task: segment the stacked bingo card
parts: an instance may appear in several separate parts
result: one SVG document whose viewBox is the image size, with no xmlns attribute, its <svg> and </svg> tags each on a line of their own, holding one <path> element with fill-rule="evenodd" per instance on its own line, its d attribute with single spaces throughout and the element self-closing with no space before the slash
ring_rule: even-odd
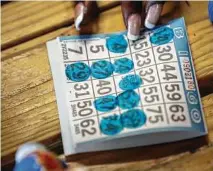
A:
<svg viewBox="0 0 213 171">
<path fill-rule="evenodd" d="M 144 145 L 177 140 L 199 136 L 206 134 L 206 129 L 195 75 L 183 17 L 171 22 L 167 25 L 162 26 L 150 31 L 143 32 L 138 40 L 134 41 L 127 40 L 126 32 L 107 34 L 83 36 L 75 36 L 61 37 L 54 41 L 48 42 L 48 51 L 55 87 L 61 125 L 65 153 L 70 154 L 80 152 L 119 148 L 123 148 L 138 145 Z"/>
</svg>

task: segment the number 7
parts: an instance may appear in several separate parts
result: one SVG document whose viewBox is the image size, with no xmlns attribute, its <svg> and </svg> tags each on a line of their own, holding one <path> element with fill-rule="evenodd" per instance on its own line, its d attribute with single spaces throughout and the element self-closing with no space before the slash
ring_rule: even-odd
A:
<svg viewBox="0 0 213 171">
<path fill-rule="evenodd" d="M 159 108 L 157 109 L 151 108 L 153 109 L 148 109 L 146 110 L 152 112 L 157 113 L 162 113 L 162 109 L 161 106 L 156 106 Z"/>
<path fill-rule="evenodd" d="M 83 54 L 83 50 L 82 47 L 79 47 L 79 51 L 74 49 L 68 48 L 68 51 L 80 54 Z"/>
</svg>

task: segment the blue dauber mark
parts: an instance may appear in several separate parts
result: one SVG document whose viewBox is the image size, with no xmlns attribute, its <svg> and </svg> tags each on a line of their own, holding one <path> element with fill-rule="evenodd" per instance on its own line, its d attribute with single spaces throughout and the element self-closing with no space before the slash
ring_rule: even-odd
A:
<svg viewBox="0 0 213 171">
<path fill-rule="evenodd" d="M 132 90 L 128 90 L 123 92 L 117 96 L 117 103 L 120 108 L 125 109 L 130 109 L 135 107 L 138 106 L 140 99 L 139 95 L 134 91 Z"/>
<path fill-rule="evenodd" d="M 123 35 L 115 35 L 113 36 L 112 36 L 106 39 L 106 46 L 109 51 L 115 53 L 125 53 L 128 46 L 128 44 L 126 40 Z"/>
<path fill-rule="evenodd" d="M 110 116 L 104 117 L 103 117 L 100 123 L 100 129 L 103 134 L 113 136 L 111 135 L 115 135 L 119 133 L 123 130 L 123 126 L 120 120 L 120 116 L 115 114 Z"/>
<path fill-rule="evenodd" d="M 111 111 L 111 110 L 115 109 L 117 105 L 116 101 L 116 97 L 111 95 L 107 95 L 109 96 L 106 96 L 99 98 L 94 101 L 94 105 L 96 109 L 97 110 L 103 112 Z"/>
<path fill-rule="evenodd" d="M 78 62 L 71 64 L 67 65 L 65 71 L 66 75 L 68 78 L 69 79 L 73 81 L 79 82 L 84 81 L 88 79 L 91 73 L 91 71 L 89 67 L 84 63 L 80 62 Z"/>
<path fill-rule="evenodd" d="M 94 62 L 91 67 L 92 76 L 95 78 L 99 79 L 103 79 L 109 77 L 114 71 L 114 67 L 111 62 L 104 60 L 99 60 L 101 61 Z"/>
<path fill-rule="evenodd" d="M 115 60 L 114 64 L 115 72 L 120 74 L 124 74 L 129 72 L 130 71 L 134 68 L 134 64 L 133 61 L 127 58 L 122 58 Z"/>
<path fill-rule="evenodd" d="M 169 42 L 174 37 L 174 33 L 172 29 L 168 27 L 163 27 L 159 28 L 155 30 L 154 31 L 153 35 L 150 38 L 150 42 L 157 45 L 161 45 Z"/>
<path fill-rule="evenodd" d="M 119 83 L 119 87 L 123 90 L 131 90 L 139 88 L 142 83 L 142 80 L 140 76 L 139 75 L 131 74 L 133 75 L 128 75 L 123 78 Z"/>
<path fill-rule="evenodd" d="M 145 113 L 141 110 L 137 109 L 131 109 L 133 110 L 129 110 L 121 114 L 121 122 L 123 126 L 123 127 L 128 128 L 138 128 L 142 126 L 146 123 L 146 117 Z"/>
</svg>

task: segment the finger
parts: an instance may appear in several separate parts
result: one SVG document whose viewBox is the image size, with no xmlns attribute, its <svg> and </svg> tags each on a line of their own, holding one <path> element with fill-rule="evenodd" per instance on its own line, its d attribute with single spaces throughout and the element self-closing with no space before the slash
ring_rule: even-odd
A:
<svg viewBox="0 0 213 171">
<path fill-rule="evenodd" d="M 96 1 L 78 1 L 77 3 L 76 1 L 75 8 L 75 26 L 77 30 L 80 30 L 80 26 L 83 24 L 84 24 L 88 23 L 91 19 L 96 17 L 97 14 L 98 16 L 99 10 L 98 12 L 98 7 Z"/>
<path fill-rule="evenodd" d="M 150 29 L 154 28 L 157 23 L 159 19 L 163 8 L 164 2 L 165 1 L 148 1 L 146 7 L 146 17 L 144 25 L 149 29 Z"/>
<path fill-rule="evenodd" d="M 134 40 L 138 39 L 140 31 L 142 24 L 141 18 L 142 6 L 142 2 L 138 1 L 134 2 L 128 1 L 122 1 L 121 6 L 123 16 L 124 20 L 126 26 L 128 31 L 127 30 L 127 35 L 128 39 L 133 40 Z"/>
<path fill-rule="evenodd" d="M 163 7 L 163 10 L 159 19 L 157 23 L 161 24 L 159 25 L 166 24 L 173 19 L 177 17 L 179 17 L 180 11 L 180 1 L 169 1 L 165 3 Z"/>
</svg>

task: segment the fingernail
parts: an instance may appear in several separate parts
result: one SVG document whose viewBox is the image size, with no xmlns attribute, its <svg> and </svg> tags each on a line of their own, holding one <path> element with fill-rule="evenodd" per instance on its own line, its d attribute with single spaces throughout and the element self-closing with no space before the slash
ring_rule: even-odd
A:
<svg viewBox="0 0 213 171">
<path fill-rule="evenodd" d="M 162 9 L 163 5 L 161 4 L 155 4 L 149 7 L 145 21 L 145 28 L 146 26 L 149 30 L 150 29 L 154 28 L 156 24 L 159 19 Z"/>
<path fill-rule="evenodd" d="M 75 15 L 76 15 L 75 19 L 76 17 L 75 22 L 75 26 L 77 30 L 80 30 L 80 25 L 82 22 L 84 18 L 84 14 L 85 14 L 87 9 L 86 8 L 83 3 L 82 4 L 81 2 L 77 4 L 75 8 Z"/>
<path fill-rule="evenodd" d="M 139 37 L 141 25 L 141 16 L 138 14 L 133 14 L 129 16 L 128 19 L 128 31 L 127 35 L 128 39 L 133 40 L 137 40 Z"/>
</svg>

